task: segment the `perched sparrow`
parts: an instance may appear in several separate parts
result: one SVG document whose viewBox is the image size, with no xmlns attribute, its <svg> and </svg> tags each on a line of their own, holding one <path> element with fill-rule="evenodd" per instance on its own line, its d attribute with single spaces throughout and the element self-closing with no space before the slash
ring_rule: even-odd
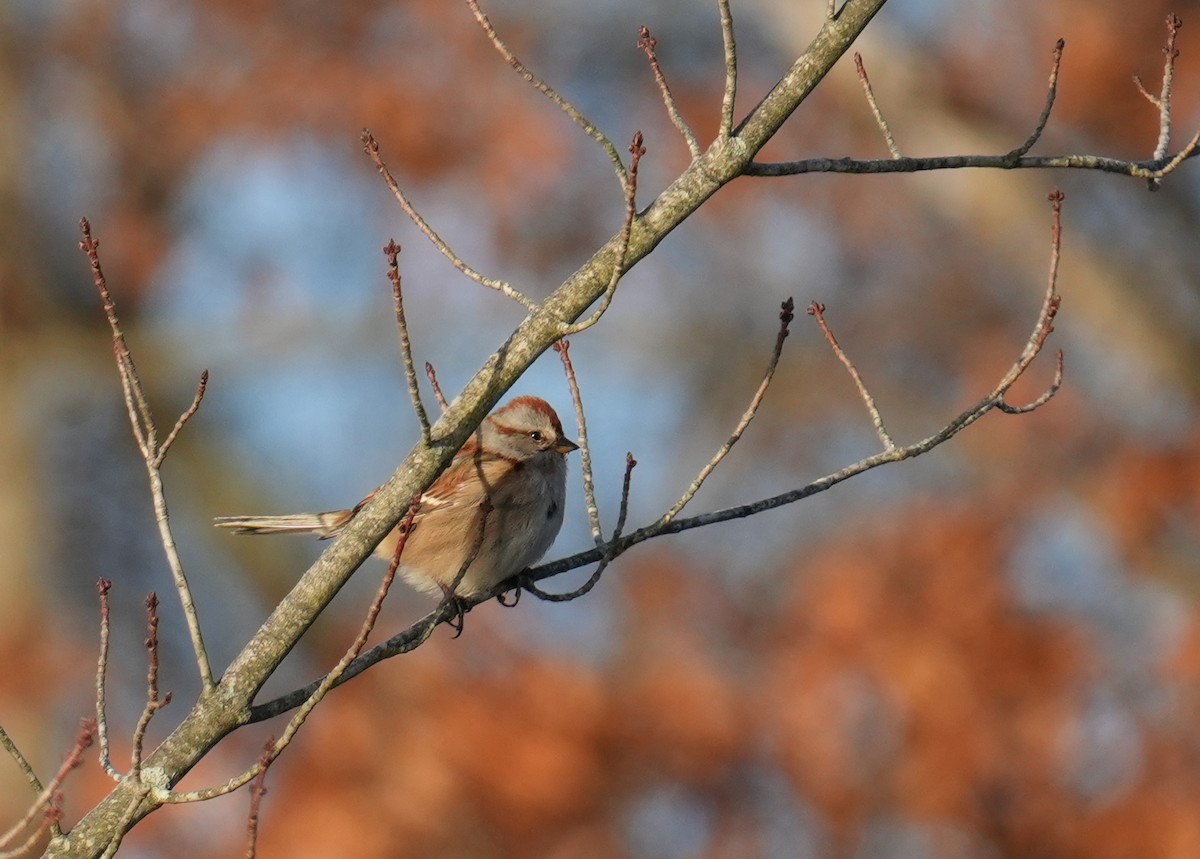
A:
<svg viewBox="0 0 1200 859">
<path fill-rule="evenodd" d="M 579 446 L 565 437 L 560 420 L 550 405 L 538 397 L 518 397 L 488 416 L 453 458 L 448 468 L 423 495 L 401 555 L 400 572 L 417 590 L 447 592 L 478 541 L 478 553 L 454 591 L 459 598 L 481 593 L 539 560 L 550 547 L 562 526 L 565 495 L 566 454 Z M 309 514 L 217 518 L 214 524 L 246 534 L 313 533 L 324 539 L 337 535 L 373 496 L 374 492 L 353 509 Z M 378 545 L 375 554 L 391 560 L 399 538 L 403 522 Z M 479 543 L 482 516 L 483 538 Z"/>
</svg>

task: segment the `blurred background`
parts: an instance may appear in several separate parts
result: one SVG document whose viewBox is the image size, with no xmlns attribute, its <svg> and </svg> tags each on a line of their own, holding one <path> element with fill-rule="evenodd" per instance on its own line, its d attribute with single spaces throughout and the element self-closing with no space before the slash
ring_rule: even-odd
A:
<svg viewBox="0 0 1200 859">
<path fill-rule="evenodd" d="M 1066 190 L 1060 317 L 1049 347 L 1066 350 L 1066 386 L 1048 406 L 1026 417 L 993 414 L 938 450 L 765 515 L 646 544 L 619 560 L 585 600 L 475 609 L 460 640 L 441 630 L 419 651 L 383 664 L 332 694 L 270 773 L 259 846 L 261 856 L 850 857 L 1192 857 L 1200 855 L 1200 636 L 1196 611 L 1200 558 L 1200 242 L 1200 165 L 1187 164 L 1152 195 L 1144 182 L 1102 174 L 998 171 L 738 180 L 627 276 L 606 319 L 571 345 L 586 404 L 604 525 L 613 526 L 626 450 L 637 458 L 629 523 L 641 526 L 669 506 L 734 426 L 768 361 L 781 299 L 820 300 L 901 444 L 929 435 L 990 389 L 1017 356 L 1036 318 L 1049 260 L 1049 190 Z M 93 705 L 98 577 L 114 580 L 108 715 L 119 761 L 144 698 L 144 594 L 157 589 L 163 602 L 163 687 L 176 695 L 149 732 L 160 741 L 199 690 L 124 409 L 107 329 L 78 241 L 78 218 L 89 216 L 138 367 L 164 429 L 188 405 L 202 368 L 212 373 L 206 399 L 164 467 L 172 520 L 218 671 L 323 547 L 306 539 L 243 540 L 211 528 L 212 516 L 346 508 L 387 478 L 418 436 L 403 381 L 382 246 L 397 239 L 417 362 L 432 361 L 451 396 L 523 317 L 518 306 L 458 275 L 409 224 L 360 149 L 365 126 L 418 208 L 470 265 L 542 298 L 619 228 L 623 200 L 598 147 L 504 65 L 461 4 L 432 0 L 12 0 L 0 6 L 0 562 L 0 722 L 47 778 Z M 1175 91 L 1176 149 L 1200 123 L 1200 18 L 1195 1 L 909 2 L 888 4 L 858 45 L 901 150 L 909 155 L 1007 152 L 1027 137 L 1042 106 L 1055 39 L 1066 38 L 1057 109 L 1035 153 L 1080 152 L 1150 158 L 1159 121 L 1131 78 L 1158 92 L 1167 13 L 1183 17 Z M 638 204 L 645 205 L 688 161 L 635 42 L 647 25 L 683 113 L 706 143 L 719 118 L 723 66 L 715 2 L 489 2 L 485 9 L 518 54 L 623 148 L 637 128 L 646 136 Z M 688 510 L 718 509 L 796 487 L 876 452 L 877 439 L 851 383 L 808 317 L 800 314 L 759 419 Z M 887 157 L 847 55 L 763 155 Z M 819 26 L 825 0 L 734 2 L 741 65 L 739 117 L 783 74 Z M 125 840 L 122 856 L 241 856 L 247 797 L 158 811 Z M 349 644 L 384 567 L 368 562 L 265 691 L 278 694 L 319 676 Z M 248 766 L 282 720 L 241 731 L 214 751 L 182 786 L 211 785 Z M 551 352 L 516 387 L 570 413 L 569 391 Z M 68 782 L 64 817 L 73 822 L 108 789 L 92 757 Z M 567 521 L 552 558 L 589 545 L 576 459 Z M 388 636 L 424 613 L 433 602 L 398 586 L 376 631 Z M 15 820 L 29 800 L 22 777 L 0 759 L 0 823 Z M 1032 400 L 1053 376 L 1047 353 L 1013 397 Z"/>
</svg>

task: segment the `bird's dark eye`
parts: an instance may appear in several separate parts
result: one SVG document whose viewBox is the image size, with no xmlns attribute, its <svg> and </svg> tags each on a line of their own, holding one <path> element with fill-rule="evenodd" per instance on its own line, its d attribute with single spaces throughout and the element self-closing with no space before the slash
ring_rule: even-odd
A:
<svg viewBox="0 0 1200 859">
<path fill-rule="evenodd" d="M 535 430 L 529 433 L 529 437 L 534 441 L 539 443 L 543 441 L 543 433 Z"/>
</svg>

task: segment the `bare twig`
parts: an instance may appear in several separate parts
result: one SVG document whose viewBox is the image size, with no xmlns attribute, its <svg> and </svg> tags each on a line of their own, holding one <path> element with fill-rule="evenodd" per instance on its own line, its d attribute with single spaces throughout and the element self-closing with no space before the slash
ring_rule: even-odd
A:
<svg viewBox="0 0 1200 859">
<path fill-rule="evenodd" d="M 576 415 L 581 462 L 582 479 L 587 513 L 594 543 L 599 546 L 604 540 L 595 496 L 593 475 L 585 414 L 576 376 L 569 354 L 570 341 L 563 339 L 554 344 L 553 348 L 560 356 L 571 394 Z"/>
<path fill-rule="evenodd" d="M 254 859 L 256 853 L 260 811 L 262 799 L 268 791 L 265 786 L 265 780 L 268 769 L 272 761 L 272 751 L 274 744 L 274 738 L 270 738 L 267 742 L 259 759 L 259 771 L 251 783 L 250 792 L 250 802 L 247 821 L 247 849 L 245 853 L 245 859 Z"/>
<path fill-rule="evenodd" d="M 1187 145 L 1167 163 L 1130 161 L 1102 156 L 1086 155 L 1024 156 L 1014 159 L 1009 154 L 918 157 L 906 157 L 895 159 L 814 158 L 788 162 L 752 162 L 742 175 L 758 177 L 788 176 L 813 173 L 866 174 L 914 173 L 938 170 L 965 169 L 1081 169 L 1122 175 L 1143 179 L 1161 179 L 1173 172 L 1182 162 L 1194 155 L 1200 142 L 1200 131 Z"/>
<path fill-rule="evenodd" d="M 96 717 L 100 764 L 102 768 L 115 782 L 122 777 L 111 762 L 106 712 L 106 675 L 110 633 L 110 612 L 108 594 L 112 584 L 110 580 L 102 578 L 97 581 L 100 604 L 100 639 L 95 690 L 96 698 Z"/>
<path fill-rule="evenodd" d="M 689 486 L 673 507 L 658 520 L 658 524 L 664 527 L 672 521 L 694 497 L 706 480 L 738 441 L 756 415 L 777 368 L 784 344 L 789 333 L 789 326 L 794 317 L 794 301 L 789 298 L 782 303 L 779 316 L 780 326 L 768 366 L 760 383 L 751 401 L 731 435 Z"/>
<path fill-rule="evenodd" d="M 42 819 L 25 843 L 10 851 L 12 856 L 28 855 L 28 851 L 46 829 L 50 830 L 55 837 L 62 835 L 59 819 L 61 811 L 57 804 L 61 801 L 61 788 L 70 772 L 82 762 L 83 756 L 94 740 L 96 733 L 96 723 L 90 719 L 84 719 L 72 748 L 49 783 L 43 786 L 29 763 L 4 729 L 0 726 L 0 742 L 25 775 L 36 795 L 23 817 L 5 832 L 0 835 L 0 857 L 8 856 L 13 841 L 41 815 Z"/>
<path fill-rule="evenodd" d="M 159 448 L 153 459 L 153 467 L 157 469 L 161 467 L 169 450 L 188 421 L 192 418 L 199 408 L 205 393 L 209 377 L 208 369 L 202 370 L 202 372 L 192 404 L 185 410 L 177 421 L 168 435 Z"/>
<path fill-rule="evenodd" d="M 431 362 L 425 362 L 425 370 L 426 374 L 436 398 L 443 412 L 446 410 L 448 404 L 439 384 L 435 369 Z"/>
<path fill-rule="evenodd" d="M 177 803 L 203 801 L 230 793 L 257 778 L 287 747 L 315 708 L 332 688 L 339 684 L 347 668 L 361 652 L 374 627 L 380 611 L 396 575 L 409 533 L 420 506 L 420 499 L 413 499 L 406 515 L 399 525 L 399 538 L 392 559 L 355 639 L 332 670 L 310 690 L 283 733 L 260 757 L 253 767 L 215 787 L 187 792 L 172 792 L 163 798 L 166 802 Z M 428 638 L 432 631 L 432 625 L 422 639 Z"/>
<path fill-rule="evenodd" d="M 730 0 L 718 0 L 723 42 L 725 73 L 725 82 L 723 91 L 721 120 L 719 134 L 723 138 L 730 138 L 733 129 L 737 84 L 738 66 L 732 16 L 730 8 Z"/>
<path fill-rule="evenodd" d="M 617 553 L 613 553 L 601 558 L 596 568 L 588 579 L 579 587 L 567 593 L 558 594 L 546 591 L 536 586 L 531 580 L 520 576 L 521 586 L 541 600 L 553 602 L 567 602 L 578 598 L 589 592 L 597 584 L 605 570 Z M 620 538 L 626 523 L 632 472 L 637 463 L 631 452 L 627 452 L 618 519 L 608 546 L 613 546 Z"/>
<path fill-rule="evenodd" d="M 641 26 L 637 46 L 645 53 L 649 62 L 666 109 L 672 122 L 683 138 L 692 157 L 696 159 L 701 153 L 701 149 L 695 135 L 680 113 L 674 99 L 655 52 L 656 41 L 645 26 Z"/>
<path fill-rule="evenodd" d="M 1053 52 L 1053 62 L 1048 84 L 1046 99 L 1041 113 L 1032 132 L 1023 144 L 1009 153 L 1009 158 L 1018 159 L 1028 153 L 1040 138 L 1048 122 L 1056 98 L 1057 84 L 1065 44 L 1065 40 L 1059 38 Z"/>
<path fill-rule="evenodd" d="M 837 357 L 849 373 L 868 411 L 877 434 L 885 450 L 894 448 L 894 444 L 884 425 L 881 415 L 857 368 L 842 349 L 833 333 L 825 321 L 824 314 L 825 306 L 818 302 L 812 301 L 806 312 L 815 318 L 827 341 Z"/>
<path fill-rule="evenodd" d="M 634 221 L 636 214 L 636 198 L 638 169 L 641 157 L 646 153 L 641 132 L 636 131 L 629 149 L 631 157 L 629 172 L 629 180 L 625 187 L 625 214 L 610 280 L 596 310 L 587 318 L 570 325 L 564 325 L 562 329 L 562 337 L 573 336 L 595 325 L 603 316 L 610 306 L 617 287 L 626 270 L 626 259 Z"/>
<path fill-rule="evenodd" d="M 1159 114 L 1159 134 L 1153 156 L 1156 163 L 1166 160 L 1169 149 L 1172 121 L 1172 96 L 1175 65 L 1180 53 L 1176 46 L 1176 38 L 1183 21 L 1177 16 L 1172 14 L 1166 18 L 1167 38 L 1163 51 L 1165 56 L 1160 94 L 1156 97 L 1149 94 L 1139 78 L 1135 77 L 1135 82 L 1139 89 L 1157 109 Z M 1157 190 L 1161 183 L 1158 178 L 1149 178 L 1148 183 L 1150 190 Z"/>
<path fill-rule="evenodd" d="M 482 275 L 464 262 L 417 211 L 401 189 L 381 156 L 379 145 L 369 131 L 364 129 L 361 136 L 365 151 L 371 158 L 381 176 L 405 213 L 414 224 L 456 269 L 472 280 L 484 286 L 495 290 L 516 301 L 529 310 L 533 309 L 535 303 L 515 289 L 507 282 Z"/>
<path fill-rule="evenodd" d="M 856 51 L 853 55 L 857 74 L 874 117 L 884 137 L 885 142 L 889 151 L 894 158 L 902 157 L 887 122 L 880 109 L 876 99 L 860 53 Z"/>
<path fill-rule="evenodd" d="M 480 507 L 479 523 L 469 551 L 449 586 L 443 586 L 444 593 L 442 602 L 450 605 L 454 612 L 449 624 L 454 631 L 454 638 L 461 636 L 465 627 L 465 614 L 472 606 L 456 593 L 468 570 L 478 557 L 485 539 L 487 523 L 494 509 L 490 497 L 485 495 Z M 507 604 L 502 597 L 501 603 Z M 477 458 L 477 468 L 479 463 Z"/>
<path fill-rule="evenodd" d="M 587 134 L 602 147 L 612 163 L 619 182 L 624 190 L 627 181 L 625 169 L 618 152 L 613 143 L 570 102 L 557 93 L 554 89 L 530 70 L 501 39 L 488 18 L 482 11 L 477 0 L 467 0 L 468 5 L 478 23 L 493 46 L 522 78 L 545 96 Z"/>
<path fill-rule="evenodd" d="M 160 470 L 165 455 L 188 420 L 195 414 L 203 397 L 207 381 L 207 370 L 203 374 L 192 404 L 181 416 L 164 444 L 159 445 L 157 429 L 153 419 L 121 327 L 113 300 L 102 271 L 98 252 L 99 240 L 92 237 L 89 221 L 85 218 L 79 221 L 83 239 L 79 245 L 90 261 L 94 282 L 101 297 L 105 313 L 113 333 L 114 351 L 132 428 L 146 467 L 159 535 L 185 616 L 201 682 L 206 690 L 215 686 L 197 611 L 186 575 L 173 537 Z"/>
<path fill-rule="evenodd" d="M 422 441 L 427 445 L 431 442 L 430 423 L 421 398 L 413 361 L 410 338 L 404 312 L 401 282 L 397 258 L 401 251 L 400 246 L 392 239 L 383 249 L 388 261 L 388 277 L 392 285 L 395 315 L 401 343 L 403 363 L 411 401 L 419 422 Z"/>
<path fill-rule="evenodd" d="M 159 697 L 158 676 L 159 671 L 157 597 L 152 591 L 146 599 L 147 617 L 147 636 L 145 640 L 148 656 L 146 704 L 135 728 L 132 743 L 131 775 L 135 778 L 140 778 L 143 756 L 143 746 L 145 734 L 150 722 L 157 711 L 170 703 L 172 695 L 169 691 L 165 696 Z"/>
</svg>

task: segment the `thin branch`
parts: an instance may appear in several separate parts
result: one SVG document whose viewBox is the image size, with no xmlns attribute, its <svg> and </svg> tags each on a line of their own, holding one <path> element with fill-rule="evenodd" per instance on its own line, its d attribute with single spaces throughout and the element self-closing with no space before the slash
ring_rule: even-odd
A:
<svg viewBox="0 0 1200 859">
<path fill-rule="evenodd" d="M 202 371 L 195 396 L 191 404 L 179 418 L 153 458 L 153 467 L 157 469 L 161 467 L 169 450 L 188 421 L 192 418 L 199 408 L 205 393 L 209 377 L 208 369 Z"/>
<path fill-rule="evenodd" d="M 649 62 L 666 109 L 672 122 L 683 138 L 692 157 L 700 157 L 701 149 L 695 135 L 678 109 L 655 52 L 656 41 L 644 25 L 640 29 L 637 47 L 645 53 Z"/>
<path fill-rule="evenodd" d="M 1053 62 L 1048 84 L 1046 99 L 1033 131 L 1023 144 L 1008 154 L 1010 158 L 1019 158 L 1025 155 L 1036 143 L 1040 138 L 1047 124 L 1056 98 L 1057 84 L 1062 59 L 1065 46 L 1065 39 L 1059 38 L 1053 52 Z"/>
<path fill-rule="evenodd" d="M 528 310 L 533 310 L 535 303 L 515 289 L 507 282 L 482 275 L 464 262 L 417 211 L 401 189 L 381 157 L 379 145 L 369 130 L 364 129 L 361 136 L 365 151 L 371 158 L 381 176 L 405 213 L 414 224 L 456 269 L 472 280 L 484 286 L 497 291 L 518 302 Z"/>
<path fill-rule="evenodd" d="M 736 43 L 734 36 L 733 22 L 730 6 L 730 0 L 718 0 L 722 34 L 725 71 L 725 81 L 722 102 L 722 109 L 719 136 L 726 139 L 731 136 L 733 127 L 737 86 L 738 65 Z"/>
<path fill-rule="evenodd" d="M 489 19 L 481 10 L 477 0 L 467 0 L 467 4 L 478 23 L 493 46 L 522 78 L 545 96 L 603 148 L 612 163 L 622 190 L 626 185 L 626 172 L 618 152 L 613 143 L 570 102 L 557 93 L 554 89 L 530 70 L 501 39 Z"/>
<path fill-rule="evenodd" d="M 383 604 L 394 581 L 407 540 L 420 505 L 419 497 L 411 502 L 405 518 L 399 525 L 399 538 L 392 559 L 355 639 L 332 670 L 313 687 L 281 736 L 260 757 L 254 766 L 219 786 L 187 792 L 170 792 L 164 800 L 171 803 L 181 803 L 203 801 L 230 793 L 259 777 L 287 747 L 315 708 L 330 690 L 340 683 L 348 667 L 361 652 L 374 627 Z"/>
<path fill-rule="evenodd" d="M 601 559 L 593 573 L 578 589 L 562 594 L 548 592 L 538 587 L 530 580 L 521 578 L 521 586 L 541 600 L 553 602 L 567 602 L 578 598 L 589 592 L 597 584 L 610 562 L 617 555 L 613 554 Z M 627 519 L 632 470 L 637 464 L 631 452 L 627 452 L 618 519 L 611 538 L 608 545 L 612 545 L 620 539 Z"/>
<path fill-rule="evenodd" d="M 1009 155 L 969 155 L 869 160 L 848 158 L 817 158 L 786 162 L 752 162 L 741 175 L 760 177 L 788 176 L 815 173 L 872 174 L 912 173 L 939 170 L 975 168 L 1010 169 L 1077 169 L 1098 171 L 1145 179 L 1161 179 L 1172 172 L 1185 160 L 1194 156 L 1200 143 L 1199 131 L 1188 144 L 1167 163 L 1151 162 L 1138 162 L 1093 155 L 1022 156 L 1014 159 Z"/>
<path fill-rule="evenodd" d="M 268 769 L 272 761 L 272 751 L 275 739 L 271 738 L 267 742 L 259 759 L 259 772 L 251 783 L 250 794 L 250 802 L 247 823 L 247 849 L 245 853 L 245 859 L 254 859 L 256 852 L 261 802 L 263 797 L 268 792 L 265 786 L 265 780 Z"/>
<path fill-rule="evenodd" d="M 388 277 L 392 285 L 395 316 L 400 338 L 405 374 L 411 400 L 419 422 L 422 441 L 426 446 L 431 442 L 430 422 L 422 402 L 413 361 L 411 345 L 408 328 L 404 312 L 400 273 L 398 267 L 398 256 L 402 250 L 394 240 L 390 240 L 383 250 L 388 261 Z"/>
<path fill-rule="evenodd" d="M 142 767 L 144 738 L 150 722 L 157 711 L 168 705 L 173 695 L 169 692 L 160 698 L 158 686 L 158 673 L 159 669 L 157 595 L 152 591 L 146 599 L 147 617 L 147 636 L 144 642 L 148 653 L 147 684 L 146 704 L 135 728 L 132 741 L 131 777 L 140 780 Z"/>
<path fill-rule="evenodd" d="M 442 391 L 438 381 L 435 369 L 431 362 L 425 362 L 425 371 L 433 391 L 443 413 L 448 406 L 447 401 Z"/>
<path fill-rule="evenodd" d="M 559 354 L 571 393 L 577 422 L 582 478 L 586 509 L 594 542 L 597 546 L 604 541 L 595 494 L 593 474 L 585 413 L 574 369 L 569 354 L 570 341 L 563 339 L 554 344 L 552 348 Z"/>
<path fill-rule="evenodd" d="M 169 446 L 173 444 L 179 432 L 199 407 L 207 381 L 207 370 L 203 373 L 193 404 L 178 420 L 166 443 L 159 447 L 157 430 L 116 313 L 115 303 L 108 290 L 98 255 L 99 240 L 92 237 L 89 221 L 85 218 L 79 222 L 83 238 L 80 245 L 91 265 L 94 282 L 100 294 L 107 319 L 113 332 L 114 350 L 130 419 L 147 471 L 159 535 L 185 616 L 201 682 L 206 691 L 216 686 L 204 642 L 198 614 L 184 569 L 171 531 L 167 506 L 160 468 Z"/>
<path fill-rule="evenodd" d="M 889 151 L 894 158 L 902 157 L 887 122 L 880 109 L 876 99 L 860 53 L 856 51 L 853 56 L 857 74 L 874 117 L 884 137 L 885 142 Z"/>
<path fill-rule="evenodd" d="M 625 187 L 625 213 L 612 271 L 608 284 L 601 298 L 598 308 L 587 318 L 574 324 L 562 326 L 562 337 L 573 336 L 595 325 L 603 316 L 611 304 L 617 287 L 626 270 L 628 249 L 632 234 L 633 225 L 636 215 L 636 196 L 639 164 L 646 151 L 641 131 L 636 131 L 629 149 L 631 156 L 628 181 Z"/>
<path fill-rule="evenodd" d="M 815 318 L 827 341 L 837 357 L 849 373 L 867 409 L 878 437 L 885 450 L 894 448 L 894 443 L 887 431 L 877 406 L 855 365 L 840 346 L 836 338 L 824 319 L 825 305 L 813 300 L 806 312 Z"/>
<path fill-rule="evenodd" d="M 790 324 L 794 318 L 794 303 L 791 297 L 782 303 L 779 316 L 780 326 L 768 366 L 758 387 L 751 401 L 731 435 L 688 487 L 673 507 L 658 520 L 658 525 L 665 526 L 671 522 L 695 496 L 706 480 L 739 440 L 757 413 L 767 390 L 775 374 L 785 341 L 788 336 Z"/>
<path fill-rule="evenodd" d="M 487 523 L 494 508 L 489 495 L 485 497 L 480 505 L 480 514 L 478 527 L 469 551 L 449 586 L 443 586 L 444 595 L 442 602 L 451 606 L 454 612 L 449 624 L 455 632 L 453 637 L 458 638 L 463 633 L 465 626 L 465 615 L 471 606 L 468 602 L 458 595 L 457 590 L 468 570 L 477 559 L 480 553 L 485 539 Z M 479 462 L 477 457 L 477 468 Z"/>
<path fill-rule="evenodd" d="M 38 779 L 31 766 L 4 729 L 0 726 L 0 742 L 25 775 L 36 795 L 23 817 L 8 830 L 0 835 L 0 850 L 7 851 L 12 842 L 41 814 L 43 820 L 33 831 L 26 843 L 18 846 L 10 852 L 2 852 L 0 856 L 15 856 L 28 855 L 29 845 L 37 840 L 47 828 L 56 838 L 62 835 L 59 819 L 61 811 L 57 804 L 61 799 L 61 788 L 71 771 L 78 767 L 96 735 L 96 723 L 90 719 L 84 719 L 72 748 L 55 774 L 44 787 Z"/>
<path fill-rule="evenodd" d="M 1163 50 L 1165 57 L 1160 95 L 1156 98 L 1149 96 L 1140 80 L 1135 78 L 1135 83 L 1159 111 L 1159 134 L 1154 153 L 1154 160 L 1159 163 L 1166 159 L 1169 150 L 1172 121 L 1172 99 L 1175 64 L 1180 52 L 1176 46 L 1176 39 L 1183 22 L 1178 16 L 1171 14 L 1166 19 L 1167 39 Z M 1157 190 L 1161 183 L 1156 177 L 1148 180 L 1149 190 Z"/>
<path fill-rule="evenodd" d="M 100 605 L 100 641 L 95 688 L 96 700 L 96 719 L 100 766 L 115 781 L 119 781 L 122 776 L 111 763 L 106 710 L 106 675 L 110 633 L 110 612 L 108 594 L 112 584 L 110 580 L 100 578 L 97 583 Z"/>
</svg>

